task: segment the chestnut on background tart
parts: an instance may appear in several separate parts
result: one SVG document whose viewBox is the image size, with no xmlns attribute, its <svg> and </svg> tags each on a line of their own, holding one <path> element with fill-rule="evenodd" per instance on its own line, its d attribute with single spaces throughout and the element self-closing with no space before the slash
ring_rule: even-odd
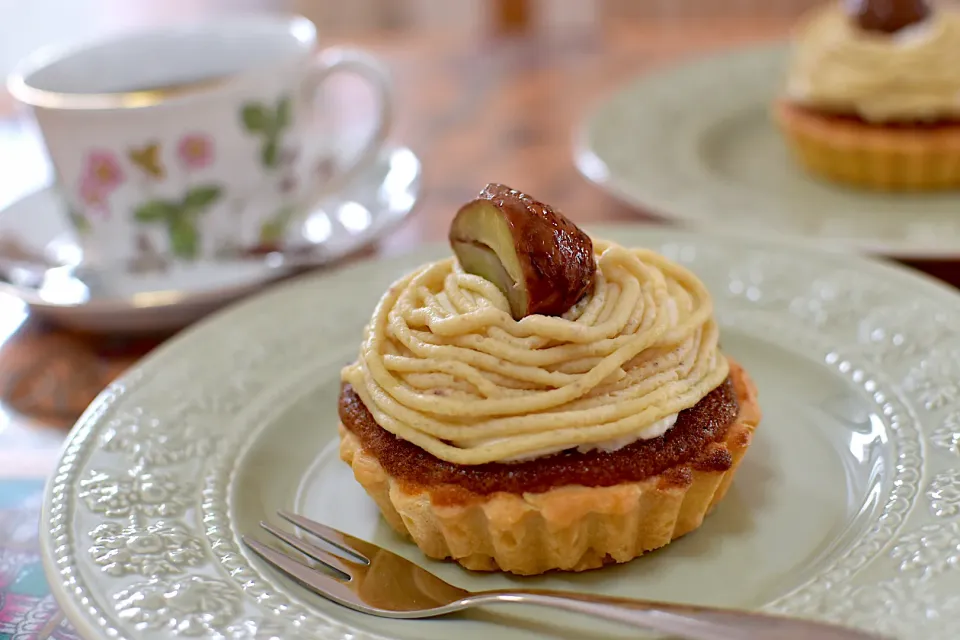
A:
<svg viewBox="0 0 960 640">
<path fill-rule="evenodd" d="M 835 182 L 878 191 L 927 191 L 960 187 L 960 9 L 923 0 L 834 0 L 816 10 L 802 23 L 797 34 L 785 94 L 775 103 L 774 116 L 798 161 L 813 174 Z"/>
<path fill-rule="evenodd" d="M 726 493 L 760 419 L 755 387 L 745 371 L 720 352 L 710 293 L 693 274 L 655 253 L 590 238 L 556 210 L 506 186 L 491 184 L 455 215 L 449 236 L 456 257 L 428 264 L 395 282 L 382 298 L 368 324 L 357 361 L 343 370 L 340 400 L 340 454 L 394 529 L 410 537 L 430 558 L 452 558 L 470 570 L 500 570 L 528 576 L 554 570 L 578 571 L 630 560 L 696 529 Z"/>
</svg>

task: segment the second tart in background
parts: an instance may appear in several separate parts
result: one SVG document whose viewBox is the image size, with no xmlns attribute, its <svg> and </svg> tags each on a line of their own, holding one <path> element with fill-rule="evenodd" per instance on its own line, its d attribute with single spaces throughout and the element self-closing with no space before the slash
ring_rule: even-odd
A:
<svg viewBox="0 0 960 640">
<path fill-rule="evenodd" d="M 815 10 L 799 25 L 785 90 L 774 106 L 774 116 L 797 160 L 813 174 L 837 183 L 878 191 L 931 191 L 960 187 L 960 12 L 955 8 L 913 0 L 861 0 L 857 2 L 832 2 Z"/>
</svg>

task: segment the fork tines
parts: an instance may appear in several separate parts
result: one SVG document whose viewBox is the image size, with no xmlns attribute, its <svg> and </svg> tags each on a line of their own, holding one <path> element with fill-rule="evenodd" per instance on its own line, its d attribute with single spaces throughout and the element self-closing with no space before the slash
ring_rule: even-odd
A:
<svg viewBox="0 0 960 640">
<path fill-rule="evenodd" d="M 359 603 L 347 585 L 361 574 L 370 563 L 370 558 L 379 550 L 376 546 L 327 526 L 304 517 L 285 511 L 278 511 L 280 517 L 332 547 L 338 553 L 333 553 L 295 534 L 283 530 L 267 522 L 261 521 L 260 525 L 264 530 L 309 558 L 318 562 L 331 571 L 334 576 L 318 570 L 248 536 L 242 536 L 243 543 L 267 562 L 311 589 L 329 597 L 338 603 L 356 608 Z"/>
</svg>

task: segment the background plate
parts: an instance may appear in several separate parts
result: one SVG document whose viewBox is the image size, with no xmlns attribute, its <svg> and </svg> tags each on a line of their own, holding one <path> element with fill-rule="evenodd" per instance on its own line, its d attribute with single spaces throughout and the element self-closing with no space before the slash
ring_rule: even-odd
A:
<svg viewBox="0 0 960 640">
<path fill-rule="evenodd" d="M 415 548 L 390 534 L 334 449 L 339 368 L 355 358 L 363 326 L 378 298 L 392 281 L 420 262 L 449 253 L 442 245 L 394 260 L 367 263 L 338 273 L 295 280 L 208 319 L 168 343 L 103 393 L 79 421 L 47 492 L 41 526 L 44 562 L 53 590 L 76 628 L 87 638 L 166 638 L 172 635 L 234 638 L 417 639 L 478 638 L 634 638 L 632 631 L 536 610 L 492 609 L 440 620 L 400 622 L 364 617 L 310 595 L 251 557 L 238 539 L 280 508 L 291 508 L 397 550 L 467 588 L 497 588 L 510 583 L 776 610 L 846 622 L 903 638 L 954 639 L 960 603 L 960 297 L 938 284 L 900 269 L 850 257 L 680 232 L 619 227 L 598 229 L 595 235 L 654 248 L 700 273 L 714 295 L 726 350 L 745 364 L 757 381 L 765 417 L 728 497 L 698 531 L 633 563 L 582 574 L 557 574 L 531 579 L 471 574 L 449 564 L 424 561 Z"/>
<path fill-rule="evenodd" d="M 619 198 L 665 218 L 679 220 L 699 228 L 725 231 L 767 239 L 778 238 L 809 242 L 821 248 L 857 250 L 907 258 L 960 258 L 960 191 L 937 194 L 881 194 L 835 186 L 809 176 L 794 161 L 770 116 L 771 105 L 786 78 L 788 48 L 780 43 L 724 53 L 639 78 L 604 102 L 584 123 L 574 152 L 577 165 L 582 174 Z"/>
</svg>

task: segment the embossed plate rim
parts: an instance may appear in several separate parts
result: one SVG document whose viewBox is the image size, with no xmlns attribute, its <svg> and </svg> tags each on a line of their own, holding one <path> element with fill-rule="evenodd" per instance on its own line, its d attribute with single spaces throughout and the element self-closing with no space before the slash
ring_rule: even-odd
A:
<svg viewBox="0 0 960 640">
<path fill-rule="evenodd" d="M 84 638 L 156 637 L 165 633 L 233 638 L 264 638 L 265 629 L 302 630 L 302 621 L 309 619 L 322 638 L 375 638 L 316 611 L 290 611 L 292 603 L 235 548 L 229 518 L 206 512 L 205 500 L 215 482 L 210 454 L 220 454 L 215 439 L 229 435 L 226 424 L 258 424 L 259 417 L 278 410 L 274 395 L 298 385 L 300 377 L 326 365 L 302 357 L 301 336 L 276 322 L 278 305 L 286 319 L 317 308 L 310 295 L 329 287 L 354 287 L 374 273 L 396 273 L 446 250 L 435 244 L 394 259 L 368 262 L 338 272 L 295 279 L 209 318 L 165 344 L 103 392 L 79 420 L 46 491 L 41 526 L 44 565 L 54 593 Z M 942 338 L 960 354 L 960 298 L 947 286 L 903 268 L 851 256 L 816 253 L 790 243 L 773 244 L 672 230 L 621 226 L 590 229 L 594 234 L 657 247 L 681 263 L 722 266 L 727 289 L 714 293 L 732 313 L 758 313 L 776 323 L 810 323 L 825 335 L 854 328 L 855 341 L 826 356 L 825 364 L 872 393 L 877 388 L 860 362 L 902 379 L 894 400 L 910 396 L 903 442 L 913 442 L 908 429 L 930 426 L 923 443 L 900 451 L 903 494 L 890 494 L 897 519 L 859 561 L 835 567 L 832 584 L 797 590 L 772 604 L 772 608 L 843 620 L 860 614 L 847 603 L 872 603 L 877 594 L 900 597 L 904 624 L 916 624 L 919 615 L 960 613 L 960 598 L 950 599 L 936 591 L 948 580 L 960 586 L 960 401 L 960 374 L 940 389 L 937 366 L 960 373 L 960 366 L 954 358 L 927 358 L 908 337 Z M 196 513 L 188 525 L 177 520 L 193 503 L 169 498 L 189 485 L 168 468 L 195 462 L 201 465 L 193 498 Z M 190 537 L 208 541 L 214 535 L 231 565 L 204 544 L 204 564 L 197 567 L 191 554 L 157 555 L 157 545 L 196 550 Z M 224 373 L 215 356 L 230 352 L 236 397 L 209 394 L 208 379 Z M 83 509 L 91 523 L 129 522 L 132 534 L 115 526 L 98 530 L 91 559 L 77 560 L 91 548 L 89 530 L 77 531 L 71 524 L 75 510 Z M 957 412 L 956 443 L 949 429 L 943 441 L 935 441 L 934 425 L 919 415 L 942 415 L 946 409 Z M 880 309 L 905 316 L 880 326 L 888 332 L 860 334 L 874 322 L 870 296 L 881 296 Z M 117 557 L 117 541 L 153 534 L 144 553 Z M 881 607 L 867 611 L 885 624 L 902 624 Z M 227 346 L 253 334 L 260 339 L 240 350 Z M 90 459 L 112 479 L 88 475 Z M 246 593 L 229 575 L 253 579 Z M 845 594 L 837 600 L 825 598 L 827 585 Z M 176 602 L 167 597 L 174 586 L 185 596 Z M 327 344 L 343 340 L 331 325 Z M 342 312 L 367 313 L 369 309 L 353 309 L 345 299 Z M 944 628 L 933 628 L 937 640 L 948 637 Z M 234 433 L 229 441 L 242 444 L 244 432 Z M 162 576 L 153 582 L 138 573 L 152 572 Z M 137 604 L 143 596 L 155 604 L 152 609 Z M 751 292 L 768 286 L 769 299 Z M 206 611 L 189 608 L 202 597 Z M 791 290 L 787 298 L 776 298 L 780 288 Z M 84 563 L 98 571 L 85 577 Z M 265 589 L 252 603 L 258 583 Z M 99 604 L 113 599 L 114 611 Z M 181 445 L 189 440 L 194 448 L 186 452 Z M 900 563 L 900 574 L 885 565 Z M 930 335 L 930 326 L 947 333 Z"/>
</svg>

